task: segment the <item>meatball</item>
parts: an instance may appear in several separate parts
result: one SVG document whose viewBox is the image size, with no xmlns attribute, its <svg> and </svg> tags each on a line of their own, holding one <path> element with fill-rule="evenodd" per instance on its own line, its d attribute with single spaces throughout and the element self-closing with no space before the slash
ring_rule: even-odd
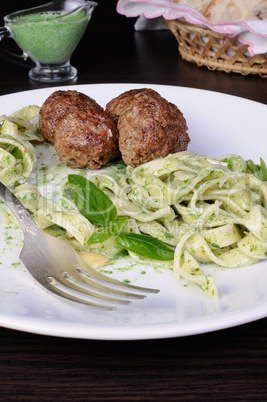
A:
<svg viewBox="0 0 267 402">
<path fill-rule="evenodd" d="M 126 91 L 110 101 L 106 106 L 106 111 L 117 125 L 120 116 L 129 108 L 134 104 L 138 103 L 142 101 L 145 101 L 149 99 L 149 97 L 154 98 L 161 98 L 160 94 L 153 90 L 148 88 L 144 88 L 142 89 L 138 89 Z"/>
<path fill-rule="evenodd" d="M 62 162 L 74 168 L 81 168 L 86 167 L 90 169 L 98 169 L 110 160 L 115 158 L 119 153 L 117 132 L 114 124 L 112 120 L 108 118 L 105 112 L 97 107 L 93 106 L 85 111 L 76 109 L 68 111 L 57 123 L 54 130 L 54 136 L 55 140 L 54 144 L 57 154 Z"/>
<path fill-rule="evenodd" d="M 106 112 L 110 115 L 117 125 L 119 136 L 119 148 L 123 159 L 126 164 L 135 167 L 157 158 L 167 156 L 168 154 L 186 150 L 190 139 L 187 133 L 188 130 L 185 118 L 177 106 L 169 102 L 155 91 L 150 89 L 145 88 L 143 89 L 127 91 L 108 103 L 106 107 Z"/>
<path fill-rule="evenodd" d="M 46 100 L 43 104 L 40 110 L 39 119 L 39 123 L 40 131 L 43 137 L 49 142 L 54 143 L 55 139 L 54 133 L 55 127 L 58 122 L 60 118 L 64 116 L 66 112 L 76 109 L 85 111 L 89 108 L 93 107 L 97 108 L 101 108 L 96 102 L 96 101 L 84 94 L 77 91 L 71 90 L 61 91 L 63 90 L 58 90 L 51 94 Z"/>
<path fill-rule="evenodd" d="M 87 167 L 91 169 L 98 169 L 109 161 L 119 155 L 117 128 L 111 118 L 106 114 L 104 110 L 95 100 L 84 94 L 73 90 L 59 90 L 51 94 L 42 105 L 39 116 L 39 124 L 41 133 L 45 139 L 54 144 L 57 153 L 61 161 L 72 167 L 77 168 Z"/>
</svg>

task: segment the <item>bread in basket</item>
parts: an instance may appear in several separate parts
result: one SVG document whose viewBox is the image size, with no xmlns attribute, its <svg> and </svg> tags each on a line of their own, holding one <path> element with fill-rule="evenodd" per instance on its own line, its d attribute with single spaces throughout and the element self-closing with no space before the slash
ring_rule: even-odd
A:
<svg viewBox="0 0 267 402">
<path fill-rule="evenodd" d="M 267 77 L 267 54 L 256 54 L 252 57 L 247 50 L 249 46 L 240 42 L 237 37 L 230 37 L 206 27 L 203 27 L 180 20 L 165 20 L 166 24 L 175 36 L 179 45 L 179 51 L 182 58 L 190 62 L 194 62 L 199 66 L 205 66 L 211 70 L 240 73 L 244 75 L 251 74 L 259 74 L 263 79 Z M 190 6 L 202 14 L 213 22 L 232 21 L 242 21 L 246 18 L 255 19 L 263 19 L 267 18 L 267 0 L 258 1 L 254 0 L 237 0 L 234 2 L 230 0 L 173 0 L 177 4 Z"/>
</svg>

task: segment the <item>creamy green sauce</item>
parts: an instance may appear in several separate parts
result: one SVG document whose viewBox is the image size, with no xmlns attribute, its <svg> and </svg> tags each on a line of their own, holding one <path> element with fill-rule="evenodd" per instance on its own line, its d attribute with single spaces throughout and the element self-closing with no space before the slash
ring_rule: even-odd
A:
<svg viewBox="0 0 267 402">
<path fill-rule="evenodd" d="M 9 26 L 13 33 L 15 40 L 19 47 L 33 59 L 43 64 L 55 64 L 62 63 L 68 60 L 72 54 L 85 31 L 91 15 L 84 15 L 82 11 L 75 13 L 67 14 L 64 12 L 49 12 L 17 17 L 15 22 L 9 22 Z"/>
<path fill-rule="evenodd" d="M 114 164 L 109 164 L 101 168 L 101 171 L 104 171 L 105 174 L 107 174 L 115 180 L 116 180 L 120 177 L 126 173 L 126 166 L 123 162 L 119 162 Z"/>
</svg>

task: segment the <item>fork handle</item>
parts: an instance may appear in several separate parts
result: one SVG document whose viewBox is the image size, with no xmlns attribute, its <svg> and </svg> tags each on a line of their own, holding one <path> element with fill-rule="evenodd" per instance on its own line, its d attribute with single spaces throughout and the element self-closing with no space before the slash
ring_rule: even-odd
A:
<svg viewBox="0 0 267 402">
<path fill-rule="evenodd" d="M 14 194 L 1 182 L 0 183 L 0 198 L 4 203 L 13 213 L 17 219 L 24 233 L 27 232 L 31 231 L 36 233 L 39 229 L 38 225 L 36 223 L 32 218 L 30 214 L 27 210 Z"/>
</svg>

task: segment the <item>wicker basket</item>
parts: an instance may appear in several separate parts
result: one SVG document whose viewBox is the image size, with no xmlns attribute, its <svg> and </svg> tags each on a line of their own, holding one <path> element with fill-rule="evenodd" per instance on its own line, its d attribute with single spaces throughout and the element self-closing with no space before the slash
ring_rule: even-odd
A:
<svg viewBox="0 0 267 402">
<path fill-rule="evenodd" d="M 195 63 L 199 66 L 205 66 L 211 70 L 223 71 L 228 73 L 232 72 L 239 73 L 243 75 L 256 74 L 263 78 L 267 78 L 267 60 L 263 54 L 259 54 L 252 57 L 246 56 L 247 45 L 240 44 L 235 38 L 231 38 L 206 28 L 201 27 L 177 20 L 165 20 L 168 27 L 176 37 L 179 45 L 179 51 L 183 59 Z"/>
</svg>

